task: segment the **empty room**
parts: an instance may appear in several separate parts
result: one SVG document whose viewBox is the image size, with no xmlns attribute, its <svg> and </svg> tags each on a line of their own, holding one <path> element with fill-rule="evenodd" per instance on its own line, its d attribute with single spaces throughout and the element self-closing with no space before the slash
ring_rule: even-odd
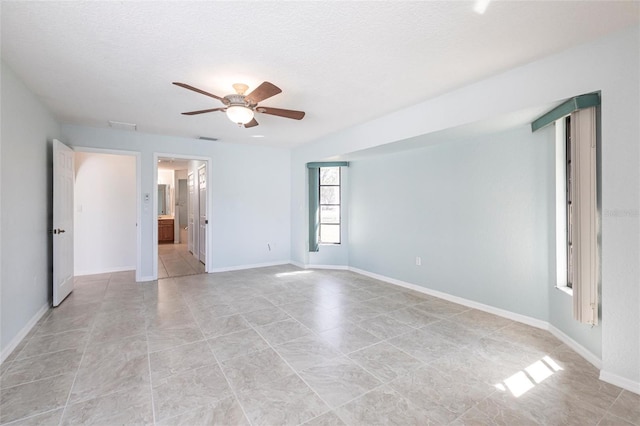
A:
<svg viewBox="0 0 640 426">
<path fill-rule="evenodd" d="M 0 425 L 640 425 L 640 1 L 210 1 L 1 1 L 0 234 Z"/>
</svg>

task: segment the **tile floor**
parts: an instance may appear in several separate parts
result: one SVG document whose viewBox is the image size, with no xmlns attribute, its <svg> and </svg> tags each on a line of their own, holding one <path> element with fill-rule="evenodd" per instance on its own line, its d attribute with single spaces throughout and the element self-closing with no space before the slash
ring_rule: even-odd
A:
<svg viewBox="0 0 640 426">
<path fill-rule="evenodd" d="M 288 265 L 243 271 L 172 278 L 141 284 L 133 283 L 133 273 L 118 273 L 79 278 L 74 292 L 60 307 L 50 310 L 2 366 L 1 375 L 0 423 L 17 425 L 126 424 L 187 425 L 215 424 L 226 425 L 366 425 L 385 424 L 408 425 L 525 425 L 532 424 L 619 425 L 640 424 L 640 397 L 598 380 L 598 371 L 547 332 L 348 272 L 303 270 Z"/>
<path fill-rule="evenodd" d="M 171 277 L 175 277 L 205 273 L 205 266 L 188 251 L 187 244 L 158 244 L 158 279 Z"/>
</svg>

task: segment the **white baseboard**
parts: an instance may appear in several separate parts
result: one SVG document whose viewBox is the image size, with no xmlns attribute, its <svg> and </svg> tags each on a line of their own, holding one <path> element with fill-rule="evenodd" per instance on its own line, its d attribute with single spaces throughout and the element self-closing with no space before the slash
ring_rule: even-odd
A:
<svg viewBox="0 0 640 426">
<path fill-rule="evenodd" d="M 640 395 L 640 383 L 620 376 L 615 374 L 601 369 L 599 378 L 603 381 L 614 385 L 622 388 L 626 390 Z"/>
<path fill-rule="evenodd" d="M 157 279 L 152 276 L 142 276 L 138 278 L 137 277 L 136 282 L 144 282 L 153 281 Z"/>
<path fill-rule="evenodd" d="M 601 370 L 602 363 L 600 358 L 584 347 L 560 330 L 553 325 L 549 324 L 548 329 L 553 335 L 564 343 L 581 356 L 597 368 Z"/>
<path fill-rule="evenodd" d="M 74 276 L 79 276 L 94 275 L 99 274 L 110 273 L 136 270 L 136 265 L 130 266 L 114 267 L 97 270 L 74 271 Z"/>
<path fill-rule="evenodd" d="M 601 369 L 602 362 L 598 357 L 564 333 L 552 325 L 545 321 L 491 306 L 417 285 L 357 268 L 349 267 L 350 271 L 379 280 L 423 293 L 465 306 L 493 314 L 518 322 L 551 332 L 556 337 L 597 368 Z M 625 378 L 613 375 L 609 375 L 605 372 L 605 377 L 610 377 L 611 383 L 637 393 L 638 384 Z M 340 265 L 333 269 L 343 269 Z M 601 373 L 601 379 L 608 382 L 610 381 L 602 378 L 602 371 Z"/>
<path fill-rule="evenodd" d="M 43 305 L 29 321 L 20 331 L 9 343 L 6 348 L 4 348 L 0 354 L 0 363 L 4 362 L 7 358 L 15 349 L 27 335 L 42 317 L 48 310 L 50 306 L 48 302 Z"/>
<path fill-rule="evenodd" d="M 300 262 L 290 260 L 289 263 L 297 267 L 304 269 L 306 269 L 306 265 Z"/>
<path fill-rule="evenodd" d="M 266 267 L 284 265 L 292 263 L 288 260 L 284 261 L 279 261 L 263 263 L 232 266 L 229 267 L 215 268 L 207 272 L 212 273 L 223 272 L 243 270 L 250 269 Z"/>
<path fill-rule="evenodd" d="M 366 276 L 406 288 L 449 301 L 458 304 L 486 312 L 541 329 L 548 330 L 548 323 L 541 320 L 502 309 L 442 292 L 399 280 L 374 273 L 356 268 L 350 267 L 349 270 Z"/>
</svg>

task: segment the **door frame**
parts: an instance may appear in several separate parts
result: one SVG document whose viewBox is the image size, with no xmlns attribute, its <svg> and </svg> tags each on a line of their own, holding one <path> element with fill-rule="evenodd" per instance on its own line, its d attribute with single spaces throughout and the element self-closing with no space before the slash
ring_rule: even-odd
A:
<svg viewBox="0 0 640 426">
<path fill-rule="evenodd" d="M 142 225 L 142 220 L 141 216 L 142 208 L 141 169 L 141 152 L 137 151 L 120 150 L 75 146 L 73 148 L 75 152 L 82 152 L 102 154 L 119 155 L 134 156 L 136 163 L 136 265 L 135 278 L 136 282 L 142 282 L 142 235 L 141 231 Z"/>
<path fill-rule="evenodd" d="M 206 256 L 205 267 L 205 274 L 214 270 L 211 265 L 212 259 L 212 233 L 212 221 L 211 219 L 213 210 L 212 205 L 213 198 L 212 195 L 212 157 L 184 154 L 180 154 L 161 152 L 153 152 L 153 180 L 154 190 L 151 192 L 152 196 L 152 205 L 157 207 L 158 161 L 161 158 L 172 158 L 184 160 L 193 160 L 206 162 L 207 170 L 207 191 L 206 212 L 209 223 L 206 230 L 205 243 Z M 152 221 L 153 227 L 152 237 L 153 239 L 153 280 L 158 280 L 158 214 L 154 212 Z"/>
</svg>

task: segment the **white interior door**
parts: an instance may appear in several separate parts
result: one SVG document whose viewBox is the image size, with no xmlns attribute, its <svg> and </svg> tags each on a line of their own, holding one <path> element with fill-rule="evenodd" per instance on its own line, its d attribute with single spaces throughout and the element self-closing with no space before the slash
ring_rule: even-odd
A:
<svg viewBox="0 0 640 426">
<path fill-rule="evenodd" d="M 199 248 L 198 253 L 199 253 L 198 258 L 202 263 L 206 264 L 206 228 L 207 224 L 206 203 L 207 192 L 206 191 L 207 187 L 206 170 L 206 165 L 202 165 L 198 170 L 198 181 L 199 227 L 199 233 L 198 244 Z"/>
<path fill-rule="evenodd" d="M 194 204 L 196 199 L 195 195 L 195 188 L 194 173 L 189 173 L 187 179 L 188 191 L 188 198 L 187 202 L 188 208 L 188 230 L 187 235 L 188 245 L 188 249 L 192 254 L 196 254 L 195 247 L 195 212 Z"/>
<path fill-rule="evenodd" d="M 58 141 L 53 140 L 53 179 L 54 183 L 53 192 L 53 306 L 57 306 L 72 292 L 74 281 L 73 277 L 74 263 L 73 236 L 74 175 L 74 153 L 72 149 Z"/>
</svg>

